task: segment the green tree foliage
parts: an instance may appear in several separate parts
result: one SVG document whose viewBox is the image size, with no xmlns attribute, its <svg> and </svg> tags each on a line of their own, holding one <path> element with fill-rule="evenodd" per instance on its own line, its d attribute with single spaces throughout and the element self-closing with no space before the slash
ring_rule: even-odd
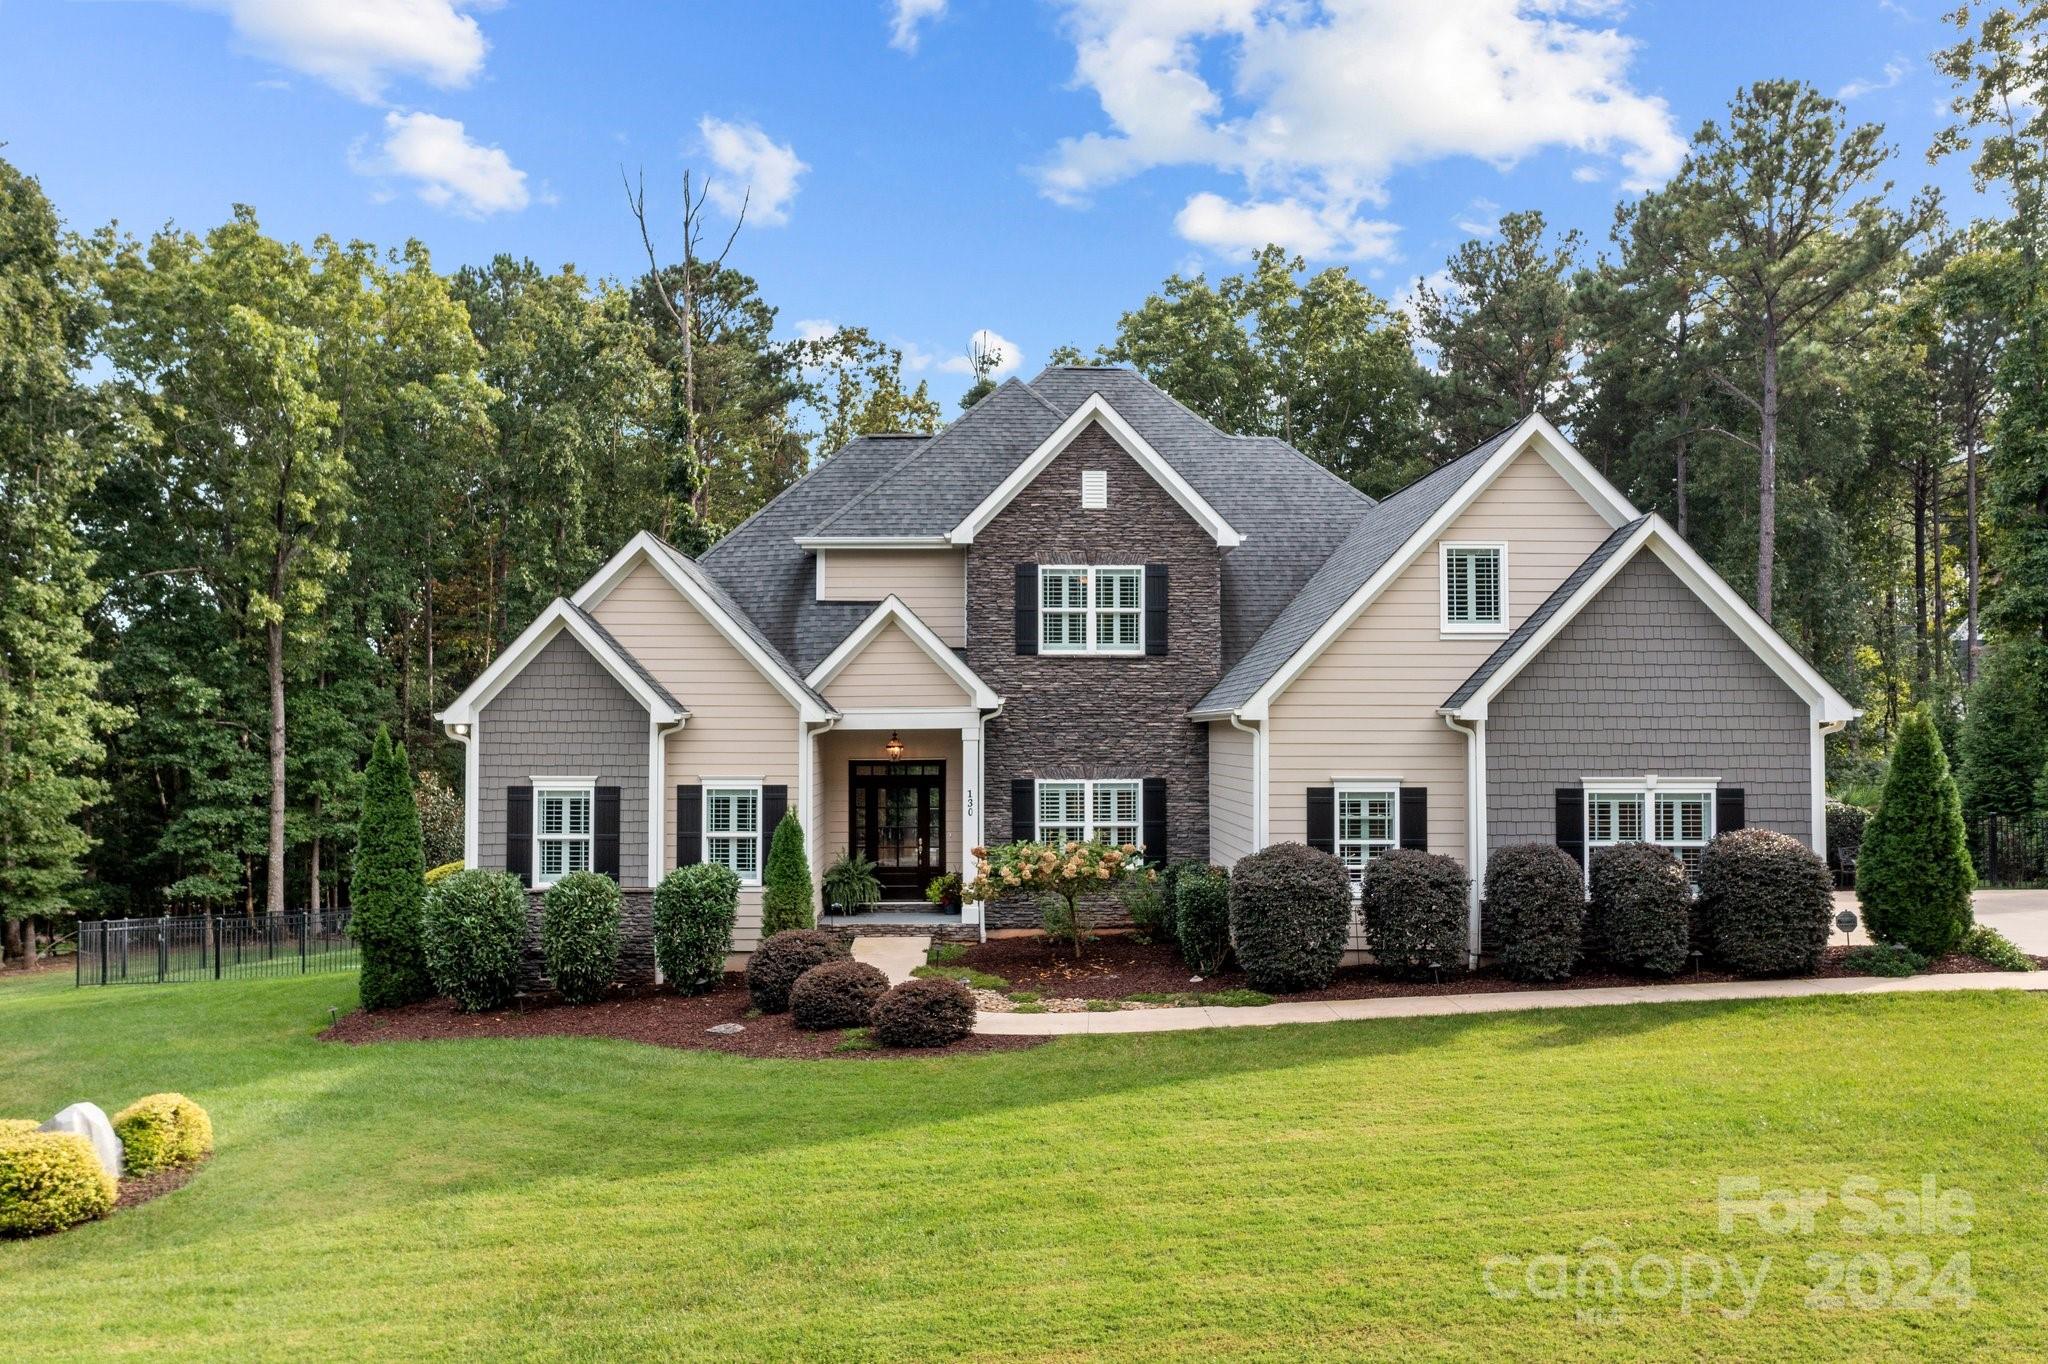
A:
<svg viewBox="0 0 2048 1364">
<path fill-rule="evenodd" d="M 359 823 L 350 898 L 354 913 L 351 930 L 361 949 L 360 992 L 365 1009 L 391 1008 L 429 998 L 433 992 L 422 944 L 422 912 L 425 898 L 424 861 L 419 821 L 405 750 L 380 728 L 364 775 L 362 816 Z"/>
<path fill-rule="evenodd" d="M 813 452 L 821 458 L 833 453 L 858 436 L 898 431 L 929 433 L 937 431 L 942 410 L 921 379 L 914 390 L 903 387 L 901 350 L 876 340 L 860 327 L 837 328 L 826 336 L 793 342 L 791 349 L 806 377 L 805 400 L 821 423 L 812 441 Z"/>
<path fill-rule="evenodd" d="M 1976 882 L 1965 839 L 1961 801 L 1940 742 L 1924 710 L 1914 710 L 1901 725 L 1878 811 L 1866 827 L 1857 868 L 1857 891 L 1873 940 L 1902 944 L 1931 958 L 1952 949 L 1972 924 L 1971 898 Z"/>
<path fill-rule="evenodd" d="M 766 937 L 787 929 L 808 929 L 814 924 L 815 890 L 808 861 L 803 828 L 795 812 L 789 810 L 778 822 L 773 832 L 764 874 L 761 934 Z"/>
<path fill-rule="evenodd" d="M 2036 786 L 2048 755 L 2048 733 L 2044 733 L 2041 685 L 2044 670 L 2038 643 L 2024 640 L 2004 644 L 1991 652 L 1981 677 L 1970 691 L 1958 749 L 1958 784 L 1966 817 L 1973 822 L 1986 814 L 2025 815 L 2037 809 Z"/>
</svg>

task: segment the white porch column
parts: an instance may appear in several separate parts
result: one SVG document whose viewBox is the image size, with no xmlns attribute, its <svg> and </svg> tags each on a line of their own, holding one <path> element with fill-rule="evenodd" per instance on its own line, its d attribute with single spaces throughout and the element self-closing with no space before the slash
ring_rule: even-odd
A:
<svg viewBox="0 0 2048 1364">
<path fill-rule="evenodd" d="M 975 864 L 972 849 L 982 846 L 982 740 L 980 722 L 960 728 L 961 752 L 960 756 L 962 789 L 960 870 L 963 882 L 973 879 Z M 962 903 L 962 924 L 977 924 L 981 922 L 981 905 Z"/>
</svg>

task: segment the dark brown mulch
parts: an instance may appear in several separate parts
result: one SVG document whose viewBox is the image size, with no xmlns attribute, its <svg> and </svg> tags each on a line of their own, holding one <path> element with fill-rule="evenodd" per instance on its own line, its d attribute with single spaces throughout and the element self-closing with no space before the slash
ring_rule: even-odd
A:
<svg viewBox="0 0 2048 1364">
<path fill-rule="evenodd" d="M 1013 990 L 1034 991 L 1051 998 L 1118 999 L 1139 993 L 1208 992 L 1252 987 L 1242 971 L 1234 966 L 1194 984 L 1190 970 L 1171 944 L 1141 944 L 1126 936 L 1105 936 L 1085 946 L 1077 961 L 1070 947 L 1062 948 L 1041 937 L 1001 938 L 968 947 L 965 955 L 952 963 L 1003 977 Z M 1285 996 L 1289 999 L 1325 1000 L 1635 986 L 1673 982 L 1716 983 L 1739 979 L 1730 973 L 1708 969 L 1665 978 L 1618 971 L 1593 963 L 1563 982 L 1530 983 L 1511 980 L 1490 967 L 1473 974 L 1446 972 L 1442 981 L 1418 980 L 1370 966 L 1345 967 L 1326 988 Z M 1867 974 L 1845 968 L 1842 960 L 1850 948 L 1829 947 L 1815 978 L 1844 978 Z M 1996 970 L 1972 958 L 1953 953 L 1930 965 L 1927 974 Z"/>
<path fill-rule="evenodd" d="M 149 1175 L 129 1176 L 120 1180 L 115 1208 L 119 1210 L 135 1207 L 177 1190 L 193 1179 L 209 1160 L 209 1155 L 190 1165 L 167 1168 Z"/>
<path fill-rule="evenodd" d="M 809 1032 L 795 1028 L 787 1014 L 747 1018 L 750 1005 L 741 977 L 734 974 L 710 994 L 687 998 L 662 993 L 577 1006 L 550 1003 L 483 1014 L 462 1014 L 445 998 L 376 1013 L 352 1012 L 321 1034 L 322 1039 L 353 1044 L 469 1038 L 606 1037 L 664 1046 L 779 1059 L 910 1058 L 1023 1049 L 1051 1039 L 973 1035 L 944 1049 L 888 1049 L 836 1052 L 843 1035 L 839 1031 Z M 724 1035 L 709 1033 L 710 1026 L 739 1022 L 745 1031 Z"/>
</svg>

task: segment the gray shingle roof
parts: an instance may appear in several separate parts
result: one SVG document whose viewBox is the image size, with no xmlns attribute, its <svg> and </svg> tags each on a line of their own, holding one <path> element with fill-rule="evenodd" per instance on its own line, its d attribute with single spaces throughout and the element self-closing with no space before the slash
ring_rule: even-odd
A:
<svg viewBox="0 0 2048 1364">
<path fill-rule="evenodd" d="M 824 709 L 832 709 L 829 703 L 807 683 L 805 673 L 798 670 L 778 647 L 757 625 L 742 606 L 696 561 L 665 541 L 656 541 L 679 570 L 705 591 L 718 607 L 732 618 L 802 692 Z"/>
<path fill-rule="evenodd" d="M 1646 515 L 1617 528 L 1584 560 L 1561 583 L 1459 687 L 1441 706 L 1440 710 L 1454 710 L 1463 705 L 1497 672 L 1511 660 L 1527 643 L 1622 546 L 1650 518 Z"/>
<path fill-rule="evenodd" d="M 1254 643 L 1194 709 L 1197 713 L 1232 710 L 1246 702 L 1368 581 L 1396 555 L 1404 544 L 1473 477 L 1516 428 L 1511 426 L 1386 498 L 1361 520 L 1279 612 Z"/>
<path fill-rule="evenodd" d="M 568 605 L 600 638 L 620 658 L 654 691 L 663 702 L 685 717 L 690 713 L 640 661 L 588 611 L 572 602 Z"/>
</svg>

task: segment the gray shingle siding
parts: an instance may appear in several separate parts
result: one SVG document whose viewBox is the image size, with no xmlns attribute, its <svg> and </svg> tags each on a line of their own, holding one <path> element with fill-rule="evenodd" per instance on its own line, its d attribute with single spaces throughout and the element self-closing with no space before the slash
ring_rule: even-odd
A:
<svg viewBox="0 0 2048 1364">
<path fill-rule="evenodd" d="M 621 883 L 634 887 L 647 883 L 649 717 L 645 710 L 569 632 L 558 633 L 485 707 L 479 720 L 478 862 L 485 868 L 505 867 L 506 788 L 530 785 L 531 775 L 592 775 L 600 786 L 618 786 L 621 792 L 620 847 Z"/>
<path fill-rule="evenodd" d="M 1579 784 L 1584 775 L 1628 776 L 1647 773 L 1711 777 L 1745 790 L 1745 822 L 1812 841 L 1810 771 L 1813 725 L 1809 704 L 1788 686 L 1649 550 L 1645 548 L 1490 702 L 1486 744 L 1490 847 L 1555 838 L 1555 789 Z"/>
</svg>

